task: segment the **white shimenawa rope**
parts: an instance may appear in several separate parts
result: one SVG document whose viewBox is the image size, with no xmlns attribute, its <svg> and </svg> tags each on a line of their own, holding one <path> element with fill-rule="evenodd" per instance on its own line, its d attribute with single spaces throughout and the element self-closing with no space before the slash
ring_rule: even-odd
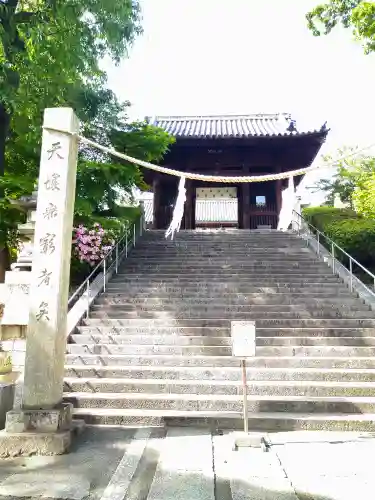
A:
<svg viewBox="0 0 375 500">
<path fill-rule="evenodd" d="M 229 183 L 238 183 L 261 182 L 273 180 L 279 180 L 302 175 L 318 169 L 325 169 L 334 167 L 339 162 L 351 157 L 355 156 L 368 149 L 375 146 L 375 143 L 339 158 L 330 164 L 326 165 L 315 165 L 291 171 L 274 174 L 269 174 L 254 176 L 218 176 L 192 173 L 180 171 L 173 169 L 156 165 L 130 156 L 99 144 L 91 140 L 79 135 L 77 136 L 80 141 L 104 152 L 145 168 L 169 175 L 192 180 L 200 180 L 208 182 Z M 54 130 L 59 133 L 61 131 L 53 129 L 48 128 L 47 130 Z"/>
<path fill-rule="evenodd" d="M 47 130 L 76 136 L 78 140 L 103 152 L 137 165 L 158 172 L 175 176 L 180 178 L 178 193 L 171 223 L 165 234 L 166 238 L 170 235 L 172 240 L 175 234 L 180 228 L 182 220 L 186 198 L 185 180 L 201 180 L 206 182 L 229 183 L 244 183 L 261 182 L 275 180 L 289 179 L 288 187 L 282 192 L 282 205 L 279 218 L 278 229 L 282 230 L 286 230 L 289 226 L 292 220 L 292 216 L 296 201 L 296 194 L 294 186 L 294 177 L 306 174 L 319 169 L 327 169 L 337 166 L 337 163 L 357 155 L 375 146 L 375 142 L 337 159 L 330 164 L 315 165 L 291 171 L 274 174 L 270 174 L 255 176 L 216 176 L 184 172 L 156 165 L 130 156 L 119 152 L 114 149 L 103 146 L 81 135 L 72 134 L 67 131 L 47 127 L 43 127 Z"/>
<path fill-rule="evenodd" d="M 281 208 L 279 216 L 279 220 L 277 229 L 281 231 L 286 231 L 289 227 L 293 217 L 293 211 L 295 207 L 296 197 L 296 193 L 294 183 L 294 179 L 292 175 L 289 179 L 288 187 L 282 191 L 282 201 Z"/>
<path fill-rule="evenodd" d="M 184 212 L 184 207 L 186 199 L 185 178 L 181 177 L 179 182 L 178 193 L 171 223 L 165 234 L 165 237 L 171 236 L 171 240 L 173 240 L 175 233 L 179 232 Z"/>
</svg>

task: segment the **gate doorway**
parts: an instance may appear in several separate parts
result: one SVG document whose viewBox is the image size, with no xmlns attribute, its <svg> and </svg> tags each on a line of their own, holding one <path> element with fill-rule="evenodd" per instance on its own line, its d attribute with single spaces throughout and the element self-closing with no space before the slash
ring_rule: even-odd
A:
<svg viewBox="0 0 375 500">
<path fill-rule="evenodd" d="M 238 228 L 238 209 L 237 188 L 228 186 L 220 187 L 210 187 L 197 187 L 195 195 L 195 227 L 200 228 L 218 228 L 225 227 Z"/>
</svg>

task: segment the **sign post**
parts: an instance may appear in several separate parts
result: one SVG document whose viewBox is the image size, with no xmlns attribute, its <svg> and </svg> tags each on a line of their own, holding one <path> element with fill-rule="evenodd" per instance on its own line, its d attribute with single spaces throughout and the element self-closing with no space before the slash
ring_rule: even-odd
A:
<svg viewBox="0 0 375 500">
<path fill-rule="evenodd" d="M 233 447 L 235 451 L 242 447 L 252 447 L 261 448 L 265 451 L 267 451 L 265 440 L 260 434 L 249 433 L 248 393 L 247 378 L 246 359 L 256 356 L 256 331 L 255 322 L 251 321 L 231 321 L 232 355 L 240 359 L 242 376 L 243 410 L 244 429 L 243 433 L 236 435 Z"/>
</svg>

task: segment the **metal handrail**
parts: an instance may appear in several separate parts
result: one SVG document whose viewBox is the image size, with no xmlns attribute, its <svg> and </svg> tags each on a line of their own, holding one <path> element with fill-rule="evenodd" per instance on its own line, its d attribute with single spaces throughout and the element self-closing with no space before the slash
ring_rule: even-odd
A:
<svg viewBox="0 0 375 500">
<path fill-rule="evenodd" d="M 366 274 L 372 278 L 375 287 L 375 275 L 353 257 L 347 252 L 328 236 L 317 228 L 299 213 L 293 210 L 293 222 L 299 226 L 298 233 L 302 227 L 302 221 L 306 224 L 307 228 L 310 232 L 317 235 L 317 253 L 320 257 L 320 250 L 321 246 L 326 249 L 332 258 L 332 265 L 333 273 L 335 273 L 335 264 L 336 254 L 335 249 L 336 249 L 346 256 L 349 260 L 349 265 L 350 279 L 350 290 L 353 291 L 353 264 L 354 264 L 361 268 Z M 331 251 L 322 244 L 321 241 L 322 238 L 329 242 L 331 247 Z M 363 286 L 375 297 L 375 292 L 362 283 Z M 310 227 L 312 230 L 314 231 L 310 231 Z M 342 265 L 346 267 L 343 263 Z"/>
<path fill-rule="evenodd" d="M 129 247 L 135 247 L 138 237 L 142 236 L 144 229 L 144 217 L 142 213 L 139 219 L 132 225 L 126 229 L 124 233 L 114 246 L 111 248 L 102 260 L 92 271 L 89 275 L 68 299 L 68 309 L 70 309 L 77 299 L 83 295 L 86 291 L 87 299 L 86 317 L 88 317 L 89 313 L 91 294 L 91 285 L 99 276 L 97 273 L 99 269 L 103 269 L 101 286 L 104 291 L 106 290 L 107 278 L 110 272 L 114 269 L 116 274 L 118 273 L 119 264 L 125 256 L 127 259 L 129 252 Z"/>
</svg>

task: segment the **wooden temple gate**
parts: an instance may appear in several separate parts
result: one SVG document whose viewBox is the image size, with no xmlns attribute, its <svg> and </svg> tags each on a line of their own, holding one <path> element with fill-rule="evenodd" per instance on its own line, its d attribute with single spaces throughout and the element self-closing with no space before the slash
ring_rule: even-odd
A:
<svg viewBox="0 0 375 500">
<path fill-rule="evenodd" d="M 154 125 L 162 128 L 176 138 L 176 142 L 172 145 L 162 164 L 170 168 L 186 172 L 228 177 L 273 174 L 304 168 L 311 164 L 325 140 L 328 131 L 324 125 L 320 130 L 306 131 L 299 131 L 290 116 L 286 114 L 256 114 L 258 115 L 224 116 L 168 117 L 158 117 L 149 121 Z M 236 197 L 238 204 L 237 222 L 222 220 L 208 221 L 207 225 L 227 225 L 236 226 L 241 229 L 255 229 L 261 226 L 276 228 L 281 207 L 282 191 L 288 181 L 284 180 L 232 184 L 224 183 L 211 183 L 186 179 L 186 201 L 182 228 L 193 230 L 196 226 L 196 204 L 202 197 L 202 191 L 207 191 L 206 199 L 225 199 L 225 190 L 229 188 L 228 200 Z M 146 182 L 152 186 L 154 194 L 153 225 L 154 229 L 166 229 L 170 223 L 177 193 L 178 177 L 147 171 L 145 175 Z M 296 186 L 300 182 L 302 177 L 295 177 Z"/>
</svg>

